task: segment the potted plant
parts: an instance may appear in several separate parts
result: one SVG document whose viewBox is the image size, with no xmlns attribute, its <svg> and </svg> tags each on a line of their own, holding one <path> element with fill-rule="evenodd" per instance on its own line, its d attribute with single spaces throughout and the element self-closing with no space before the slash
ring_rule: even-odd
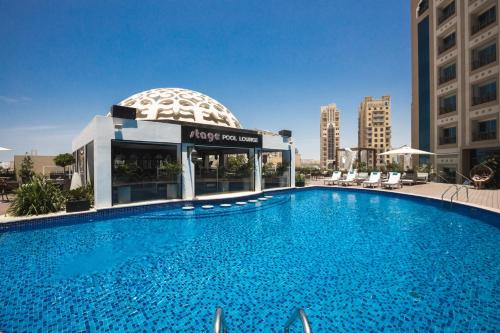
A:
<svg viewBox="0 0 500 333">
<path fill-rule="evenodd" d="M 297 173 L 295 177 L 295 186 L 298 187 L 304 187 L 305 185 L 305 176 L 301 173 Z"/>
<path fill-rule="evenodd" d="M 160 170 L 165 174 L 167 181 L 167 199 L 176 198 L 178 197 L 178 177 L 182 171 L 182 165 L 178 162 L 163 162 L 160 166 Z"/>
<path fill-rule="evenodd" d="M 73 190 L 68 191 L 66 197 L 66 212 L 74 212 L 85 211 L 89 210 L 93 203 L 93 190 L 92 186 L 88 185 L 87 186 L 83 186 Z"/>
</svg>

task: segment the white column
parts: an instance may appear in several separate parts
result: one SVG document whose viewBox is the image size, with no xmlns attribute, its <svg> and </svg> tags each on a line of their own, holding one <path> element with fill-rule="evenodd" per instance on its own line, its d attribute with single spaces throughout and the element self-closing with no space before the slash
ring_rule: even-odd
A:
<svg viewBox="0 0 500 333">
<path fill-rule="evenodd" d="M 250 149 L 250 155 L 249 153 L 250 158 L 253 158 L 254 164 L 254 166 L 255 192 L 259 192 L 262 191 L 262 182 L 261 184 L 262 176 L 262 151 L 259 147 L 255 149 Z"/>
<path fill-rule="evenodd" d="M 295 187 L 295 146 L 293 143 L 289 145 L 290 153 L 290 187 Z"/>
<path fill-rule="evenodd" d="M 195 171 L 194 164 L 191 160 L 191 152 L 194 146 L 191 144 L 184 144 L 184 142 L 181 146 L 181 152 L 182 174 L 182 198 L 189 200 L 194 198 L 195 194 Z"/>
<path fill-rule="evenodd" d="M 112 206 L 112 167 L 111 144 L 111 140 L 98 138 L 95 138 L 94 143 L 94 184 L 95 208 L 99 209 L 104 208 L 108 208 Z"/>
</svg>

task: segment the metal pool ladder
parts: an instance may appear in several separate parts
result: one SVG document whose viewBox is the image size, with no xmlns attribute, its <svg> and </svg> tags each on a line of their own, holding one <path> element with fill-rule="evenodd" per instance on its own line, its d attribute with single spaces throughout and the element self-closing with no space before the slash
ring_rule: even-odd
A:
<svg viewBox="0 0 500 333">
<path fill-rule="evenodd" d="M 299 308 L 299 309 L 294 310 L 292 314 L 287 321 L 284 327 L 284 333 L 289 333 L 291 325 L 295 323 L 297 319 L 301 320 L 303 331 L 305 333 L 311 333 L 310 323 L 306 314 L 303 309 Z M 221 307 L 217 307 L 215 316 L 214 325 L 214 333 L 228 333 L 227 326 L 223 315 L 223 311 Z"/>
<path fill-rule="evenodd" d="M 284 333 L 289 333 L 291 325 L 298 319 L 300 319 L 302 324 L 303 330 L 304 333 L 311 333 L 311 330 L 309 321 L 307 316 L 305 312 L 302 308 L 299 308 L 294 311 L 286 323 L 284 329 Z"/>
<path fill-rule="evenodd" d="M 224 318 L 222 309 L 221 307 L 217 307 L 214 321 L 214 333 L 227 333 L 228 331 L 226 323 Z"/>
<path fill-rule="evenodd" d="M 442 194 L 441 199 L 441 201 L 444 201 L 444 197 L 447 192 L 454 187 L 456 189 L 455 190 L 451 196 L 450 199 L 450 204 L 453 204 L 454 197 L 456 196 L 457 201 L 458 200 L 458 196 L 460 191 L 465 188 L 466 192 L 467 203 L 469 200 L 469 189 L 467 185 L 459 185 L 453 184 L 447 188 Z"/>
</svg>

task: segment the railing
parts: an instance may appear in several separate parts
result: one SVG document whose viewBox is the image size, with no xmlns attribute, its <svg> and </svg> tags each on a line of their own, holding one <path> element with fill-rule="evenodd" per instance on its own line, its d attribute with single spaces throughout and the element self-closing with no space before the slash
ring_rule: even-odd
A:
<svg viewBox="0 0 500 333">
<path fill-rule="evenodd" d="M 458 185 L 454 184 L 453 184 L 451 185 L 442 193 L 441 197 L 441 201 L 444 201 L 444 197 L 449 190 L 453 188 L 454 186 L 457 192 L 458 190 Z"/>
<path fill-rule="evenodd" d="M 496 53 L 488 53 L 488 54 L 481 57 L 479 57 L 475 59 L 473 59 L 472 64 L 472 70 L 474 70 L 486 65 L 487 65 L 496 61 Z"/>
<path fill-rule="evenodd" d="M 291 325 L 298 319 L 300 319 L 301 320 L 304 333 L 309 333 L 313 332 L 311 330 L 309 321 L 307 316 L 304 310 L 302 309 L 296 309 L 292 314 L 286 323 L 284 327 L 284 333 L 289 333 Z"/>
<path fill-rule="evenodd" d="M 456 45 L 456 41 L 454 41 L 440 46 L 438 49 L 438 53 L 440 54 L 452 48 Z"/>
<path fill-rule="evenodd" d="M 452 73 L 450 74 L 446 74 L 442 76 L 440 76 L 439 80 L 439 84 L 443 84 L 452 80 L 456 79 L 456 73 Z"/>
<path fill-rule="evenodd" d="M 469 194 L 468 190 L 469 190 L 467 186 L 463 185 L 461 187 L 460 185 L 457 189 L 452 195 L 450 199 L 450 203 L 453 204 L 454 197 L 456 196 L 456 197 L 458 201 L 458 197 L 460 190 L 464 188 L 466 189 L 466 193 L 467 203 L 469 200 Z"/>
<path fill-rule="evenodd" d="M 477 33 L 482 30 L 496 21 L 496 14 L 491 14 L 487 16 L 483 19 L 483 20 L 476 23 L 477 24 L 472 25 L 471 31 L 471 35 L 473 35 Z"/>
<path fill-rule="evenodd" d="M 214 321 L 214 333 L 227 333 L 228 331 L 228 329 L 223 315 L 223 311 L 221 307 L 217 307 Z"/>
<path fill-rule="evenodd" d="M 444 137 L 439 139 L 439 144 L 442 145 L 451 144 L 455 144 L 456 142 L 456 137 Z"/>
<path fill-rule="evenodd" d="M 494 93 L 488 93 L 481 96 L 473 96 L 473 105 L 477 105 L 485 103 L 496 100 L 496 92 L 492 92 Z"/>
<path fill-rule="evenodd" d="M 442 13 L 439 17 L 438 20 L 438 24 L 440 24 L 447 20 L 447 19 L 451 17 L 455 14 L 456 10 L 454 4 L 450 7 L 449 5 L 445 11 L 444 9 Z"/>
<path fill-rule="evenodd" d="M 448 113 L 455 112 L 456 110 L 456 105 L 451 105 L 453 106 L 441 106 L 439 109 L 439 115 L 447 114 Z"/>
<path fill-rule="evenodd" d="M 472 141 L 479 141 L 496 139 L 496 132 L 483 132 L 481 133 L 473 133 L 472 136 Z"/>
</svg>

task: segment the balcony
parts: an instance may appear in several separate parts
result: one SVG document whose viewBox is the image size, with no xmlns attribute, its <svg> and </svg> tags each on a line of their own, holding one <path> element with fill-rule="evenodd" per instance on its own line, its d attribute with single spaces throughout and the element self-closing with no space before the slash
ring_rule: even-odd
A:
<svg viewBox="0 0 500 333">
<path fill-rule="evenodd" d="M 439 145 L 455 144 L 456 142 L 456 137 L 441 137 L 439 140 Z"/>
<path fill-rule="evenodd" d="M 421 0 L 420 6 L 418 8 L 418 16 L 420 16 L 428 9 L 429 5 L 429 1 L 427 0 L 423 0 L 422 2 Z"/>
<path fill-rule="evenodd" d="M 456 105 L 447 105 L 445 106 L 441 106 L 439 109 L 439 115 L 447 114 L 448 113 L 455 112 L 456 110 Z"/>
<path fill-rule="evenodd" d="M 483 56 L 478 57 L 477 59 L 473 59 L 472 62 L 472 70 L 474 70 L 487 65 L 496 61 L 496 52 L 494 53 L 489 53 Z"/>
<path fill-rule="evenodd" d="M 455 14 L 455 8 L 456 10 L 455 3 L 456 2 L 452 2 L 451 4 L 444 8 L 443 9 L 441 12 L 441 14 L 438 19 L 438 24 L 440 24 L 447 20 L 447 19 L 451 17 Z"/>
<path fill-rule="evenodd" d="M 442 74 L 439 79 L 439 84 L 443 84 L 445 83 L 453 80 L 456 79 L 456 72 L 454 72 L 450 73 Z"/>
<path fill-rule="evenodd" d="M 441 54 L 452 48 L 456 45 L 456 40 L 454 39 L 450 41 L 443 44 L 438 47 L 438 53 Z"/>
<path fill-rule="evenodd" d="M 472 133 L 472 141 L 480 141 L 491 140 L 495 140 L 497 137 L 496 132 L 479 132 L 475 133 Z"/>
<path fill-rule="evenodd" d="M 496 92 L 492 92 L 479 96 L 473 96 L 472 100 L 473 100 L 472 106 L 473 104 L 473 106 L 497 100 L 496 99 Z"/>
<path fill-rule="evenodd" d="M 476 22 L 472 25 L 471 30 L 471 35 L 474 35 L 495 22 L 496 22 L 496 7 L 493 7 L 488 10 L 482 14 L 478 16 Z"/>
</svg>

